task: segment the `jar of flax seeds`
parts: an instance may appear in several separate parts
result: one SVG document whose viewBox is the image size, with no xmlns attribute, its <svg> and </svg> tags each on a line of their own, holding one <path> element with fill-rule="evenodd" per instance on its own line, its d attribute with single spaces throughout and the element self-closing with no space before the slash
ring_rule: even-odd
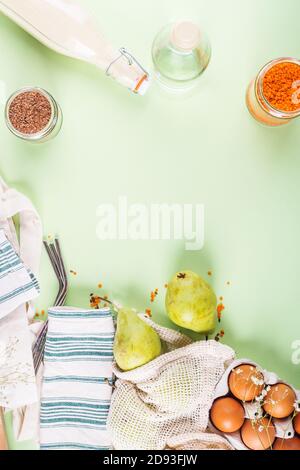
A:
<svg viewBox="0 0 300 470">
<path fill-rule="evenodd" d="M 273 60 L 265 65 L 260 71 L 257 76 L 250 84 L 247 90 L 246 101 L 249 111 L 256 120 L 261 123 L 268 126 L 277 127 L 287 124 L 300 115 L 300 60 L 288 57 Z"/>
<path fill-rule="evenodd" d="M 14 92 L 7 101 L 5 109 L 5 118 L 8 129 L 17 137 L 29 142 L 36 143 L 46 142 L 56 136 L 60 130 L 62 125 L 62 112 L 59 105 L 50 93 L 43 89 L 38 87 L 26 87 Z"/>
</svg>

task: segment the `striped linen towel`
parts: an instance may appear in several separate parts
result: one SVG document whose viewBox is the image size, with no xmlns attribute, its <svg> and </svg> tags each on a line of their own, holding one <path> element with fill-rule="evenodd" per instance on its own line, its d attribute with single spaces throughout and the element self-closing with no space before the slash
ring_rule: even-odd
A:
<svg viewBox="0 0 300 470">
<path fill-rule="evenodd" d="M 34 275 L 24 264 L 6 237 L 3 229 L 0 229 L 0 319 L 12 312 L 21 305 L 37 297 L 40 291 L 38 283 Z"/>
<path fill-rule="evenodd" d="M 111 448 L 111 441 L 106 428 L 107 417 L 109 411 L 112 389 L 112 370 L 114 329 L 111 309 L 87 310 L 65 307 L 53 307 L 48 312 L 49 324 L 45 349 L 40 421 L 40 438 L 41 450 L 107 450 Z"/>
</svg>

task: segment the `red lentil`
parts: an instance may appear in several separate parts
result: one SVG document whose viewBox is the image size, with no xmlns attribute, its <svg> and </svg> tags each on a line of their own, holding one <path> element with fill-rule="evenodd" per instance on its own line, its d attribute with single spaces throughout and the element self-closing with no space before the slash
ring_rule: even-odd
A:
<svg viewBox="0 0 300 470">
<path fill-rule="evenodd" d="M 291 62 L 283 62 L 274 65 L 265 75 L 263 81 L 263 94 L 265 98 L 273 108 L 275 108 L 281 111 L 292 112 L 296 111 L 300 109 L 300 93 L 297 91 L 300 86 L 300 66 Z"/>
</svg>

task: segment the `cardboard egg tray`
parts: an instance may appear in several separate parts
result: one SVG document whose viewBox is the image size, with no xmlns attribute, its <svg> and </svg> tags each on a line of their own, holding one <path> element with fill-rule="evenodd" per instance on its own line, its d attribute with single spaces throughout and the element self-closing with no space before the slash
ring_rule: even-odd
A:
<svg viewBox="0 0 300 470">
<path fill-rule="evenodd" d="M 266 385 L 273 385 L 279 383 L 284 383 L 292 388 L 295 392 L 298 401 L 300 398 L 300 391 L 295 389 L 294 387 L 282 380 L 274 373 L 263 369 L 256 363 L 248 359 L 240 359 L 232 362 L 225 372 L 221 379 L 217 385 L 215 392 L 214 400 L 216 399 L 230 394 L 228 383 L 228 379 L 231 372 L 234 368 L 243 364 L 247 364 L 252 365 L 262 372 Z M 294 437 L 295 433 L 290 416 L 285 419 L 272 419 L 276 432 L 276 437 L 281 438 L 290 439 Z M 226 438 L 236 450 L 250 450 L 244 444 L 240 435 L 240 431 L 229 434 L 225 434 L 216 429 L 210 421 L 209 427 L 212 431 Z M 259 419 L 262 415 L 263 411 L 258 402 L 245 403 L 239 402 L 244 406 L 245 414 L 245 418 L 252 419 Z"/>
</svg>

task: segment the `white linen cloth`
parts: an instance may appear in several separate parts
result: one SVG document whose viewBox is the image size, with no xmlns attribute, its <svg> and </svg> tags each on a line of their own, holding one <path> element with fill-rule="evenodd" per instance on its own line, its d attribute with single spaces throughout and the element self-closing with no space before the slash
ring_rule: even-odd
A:
<svg viewBox="0 0 300 470">
<path fill-rule="evenodd" d="M 38 283 L 33 273 L 24 264 L 6 237 L 3 229 L 0 229 L 0 319 L 9 313 L 13 312 L 17 307 L 38 297 L 40 292 Z"/>
<path fill-rule="evenodd" d="M 31 349 L 31 341 L 27 323 L 26 312 L 26 307 L 22 305 L 0 320 L 0 406 L 5 408 L 14 409 L 35 403 L 38 399 L 37 394 L 36 382 Z"/>
<path fill-rule="evenodd" d="M 38 294 L 36 279 L 38 275 L 42 243 L 42 226 L 38 213 L 28 198 L 14 189 L 8 187 L 0 177 L 0 225 L 2 241 L 6 238 L 13 249 L 10 253 L 9 261 L 14 260 L 13 265 L 10 270 L 17 266 L 17 271 L 10 276 L 11 286 L 15 288 L 22 286 L 24 287 L 9 299 L 5 298 L 0 307 L 0 405 L 4 406 L 7 411 L 13 410 L 13 422 L 14 432 L 17 439 L 37 438 L 32 425 L 32 419 L 26 419 L 27 414 L 38 403 L 38 397 L 32 357 L 32 340 L 42 324 L 33 323 L 34 311 L 33 300 Z M 20 233 L 18 238 L 13 217 L 19 216 Z M 5 285 L 3 279 L 0 279 L 0 289 L 9 289 L 9 285 Z M 35 411 L 35 419 L 38 420 L 38 413 Z"/>
</svg>

